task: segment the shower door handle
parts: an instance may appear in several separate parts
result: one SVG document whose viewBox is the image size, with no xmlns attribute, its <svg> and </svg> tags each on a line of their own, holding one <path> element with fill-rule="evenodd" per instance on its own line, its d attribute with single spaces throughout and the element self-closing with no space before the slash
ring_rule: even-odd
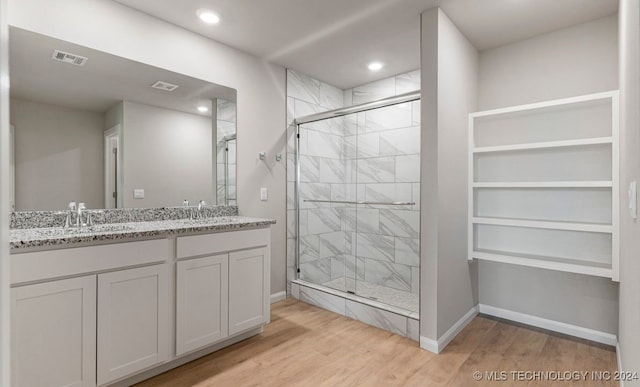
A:
<svg viewBox="0 0 640 387">
<path fill-rule="evenodd" d="M 324 200 L 304 199 L 303 202 L 320 203 L 327 203 L 350 204 L 373 205 L 415 205 L 415 202 L 385 202 L 363 201 L 351 201 L 329 200 Z"/>
</svg>

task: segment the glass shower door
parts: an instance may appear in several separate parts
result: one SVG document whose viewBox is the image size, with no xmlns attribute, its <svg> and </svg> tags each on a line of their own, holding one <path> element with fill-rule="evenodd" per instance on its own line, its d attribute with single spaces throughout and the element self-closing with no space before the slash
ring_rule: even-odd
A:
<svg viewBox="0 0 640 387">
<path fill-rule="evenodd" d="M 299 279 L 389 304 L 417 312 L 419 280 L 419 242 L 420 138 L 419 101 L 412 101 L 358 112 L 299 125 L 298 152 L 298 235 Z"/>
</svg>

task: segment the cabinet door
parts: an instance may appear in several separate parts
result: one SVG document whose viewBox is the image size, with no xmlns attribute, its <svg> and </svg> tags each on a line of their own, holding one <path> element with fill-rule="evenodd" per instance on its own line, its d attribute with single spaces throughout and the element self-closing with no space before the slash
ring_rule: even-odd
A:
<svg viewBox="0 0 640 387">
<path fill-rule="evenodd" d="M 97 374 L 98 384 L 101 385 L 163 362 L 169 358 L 168 306 L 169 302 L 167 264 L 124 270 L 98 275 L 98 306 L 97 353 L 98 369 Z"/>
<path fill-rule="evenodd" d="M 229 253 L 229 335 L 231 335 L 260 325 L 269 321 L 269 262 L 265 247 Z"/>
<path fill-rule="evenodd" d="M 212 256 L 177 262 L 176 309 L 176 355 L 180 355 L 193 350 L 216 342 L 228 336 L 228 254 Z"/>
<path fill-rule="evenodd" d="M 96 275 L 18 287 L 11 289 L 12 345 L 12 386 L 96 386 Z"/>
</svg>

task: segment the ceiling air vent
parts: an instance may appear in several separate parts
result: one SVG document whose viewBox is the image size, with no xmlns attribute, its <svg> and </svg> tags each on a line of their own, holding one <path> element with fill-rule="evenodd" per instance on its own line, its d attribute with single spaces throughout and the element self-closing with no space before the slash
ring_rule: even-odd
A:
<svg viewBox="0 0 640 387">
<path fill-rule="evenodd" d="M 54 50 L 52 57 L 52 59 L 63 62 L 79 66 L 84 66 L 89 58 L 77 55 L 76 55 L 58 50 Z"/>
<path fill-rule="evenodd" d="M 175 90 L 180 86 L 165 82 L 161 81 L 157 81 L 150 87 L 161 90 L 170 92 Z"/>
</svg>

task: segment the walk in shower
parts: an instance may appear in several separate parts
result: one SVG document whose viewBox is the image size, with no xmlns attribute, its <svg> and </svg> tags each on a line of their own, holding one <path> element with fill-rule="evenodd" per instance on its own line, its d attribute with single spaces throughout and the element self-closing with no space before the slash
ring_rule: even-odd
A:
<svg viewBox="0 0 640 387">
<path fill-rule="evenodd" d="M 354 295 L 359 302 L 370 300 L 377 306 L 416 317 L 418 312 L 420 231 L 420 93 L 418 91 L 364 104 L 296 118 L 297 131 L 295 200 L 296 204 L 297 243 L 296 250 L 297 284 L 318 288 L 331 289 L 332 294 L 343 294 L 347 298 Z"/>
</svg>

